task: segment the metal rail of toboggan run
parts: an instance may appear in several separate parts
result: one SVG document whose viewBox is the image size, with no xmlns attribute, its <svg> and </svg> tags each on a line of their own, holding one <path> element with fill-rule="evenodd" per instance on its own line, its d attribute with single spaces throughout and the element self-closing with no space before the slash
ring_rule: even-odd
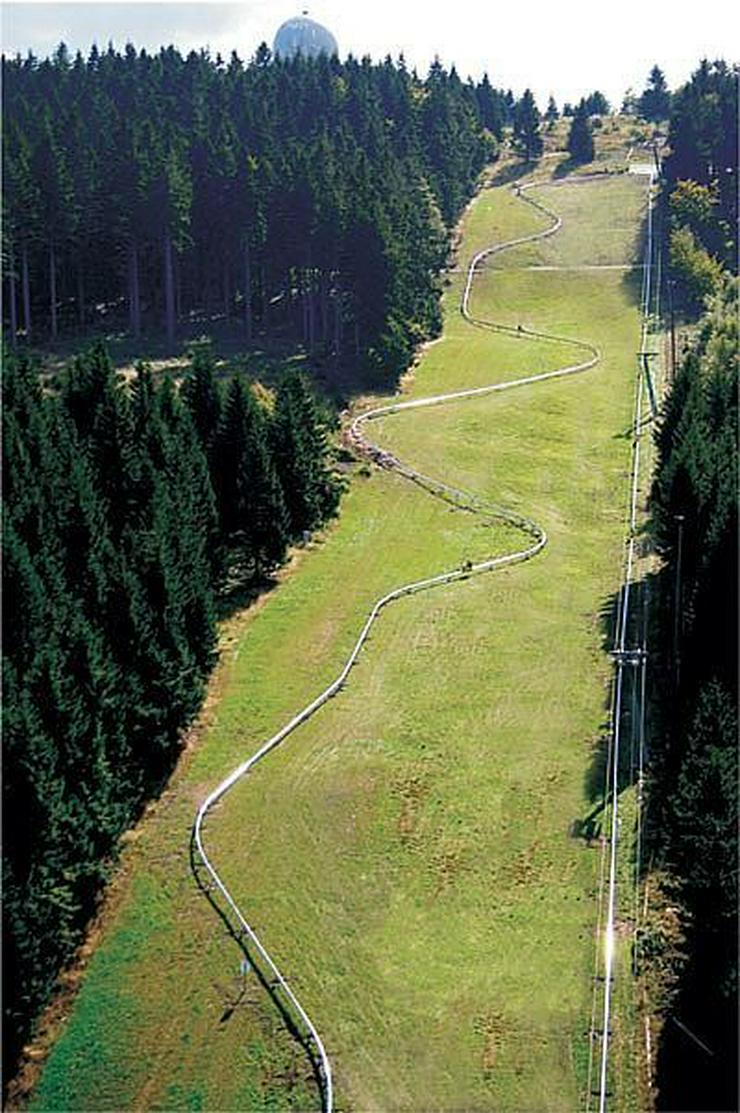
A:
<svg viewBox="0 0 740 1113">
<path fill-rule="evenodd" d="M 333 1083 L 331 1065 L 323 1041 L 305 1008 L 245 917 L 211 861 L 204 845 L 204 824 L 213 807 L 264 758 L 342 689 L 382 609 L 399 598 L 533 558 L 547 545 L 545 528 L 532 520 L 428 476 L 401 462 L 393 455 L 365 439 L 362 426 L 386 415 L 482 396 L 583 372 L 595 366 L 601 357 L 597 348 L 588 342 L 518 326 L 503 325 L 474 316 L 469 308 L 474 280 L 484 260 L 515 247 L 551 236 L 562 227 L 562 218 L 526 194 L 534 187 L 551 187 L 605 179 L 605 173 L 568 178 L 562 182 L 545 181 L 515 182 L 512 187 L 515 195 L 553 222 L 546 229 L 482 249 L 469 262 L 460 308 L 463 318 L 472 326 L 526 338 L 572 345 L 586 354 L 584 359 L 556 370 L 416 400 L 393 403 L 363 412 L 350 423 L 345 440 L 357 453 L 415 483 L 433 496 L 491 521 L 505 521 L 528 535 L 529 544 L 512 553 L 473 563 L 397 587 L 379 598 L 374 604 L 350 654 L 336 679 L 245 761 L 238 765 L 207 797 L 197 810 L 192 830 L 191 860 L 196 878 L 252 963 L 292 1031 L 304 1046 L 312 1062 L 320 1088 L 323 1113 L 333 1113 Z M 218 897 L 225 903 L 226 911 L 218 904 Z"/>
</svg>

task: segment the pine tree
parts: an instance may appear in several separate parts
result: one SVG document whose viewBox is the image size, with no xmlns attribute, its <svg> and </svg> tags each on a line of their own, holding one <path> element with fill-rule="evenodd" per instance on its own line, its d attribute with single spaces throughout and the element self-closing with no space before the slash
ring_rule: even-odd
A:
<svg viewBox="0 0 740 1113">
<path fill-rule="evenodd" d="M 15 347 L 18 332 L 22 325 L 24 339 L 29 340 L 31 333 L 31 286 L 30 261 L 34 240 L 39 236 L 40 204 L 39 188 L 33 176 L 32 158 L 28 137 L 20 127 L 6 121 L 3 140 L 4 169 L 2 181 L 4 222 L 4 236 L 8 251 L 8 263 L 6 270 L 8 276 L 11 341 Z"/>
<path fill-rule="evenodd" d="M 265 417 L 252 392 L 237 374 L 230 384 L 216 446 L 216 489 L 222 535 L 229 548 L 232 564 L 238 572 L 257 578 L 282 560 L 288 538 L 285 504 L 271 456 Z"/>
<path fill-rule="evenodd" d="M 96 484 L 107 504 L 109 520 L 116 541 L 120 538 L 125 525 L 129 492 L 137 477 L 131 454 L 132 448 L 131 411 L 114 373 L 109 356 L 102 342 L 96 342 L 88 352 L 76 357 L 64 380 L 62 388 L 62 401 L 73 422 L 83 447 L 89 448 Z"/>
<path fill-rule="evenodd" d="M 338 498 L 338 490 L 327 465 L 325 433 L 317 411 L 316 404 L 303 376 L 297 372 L 291 372 L 284 377 L 278 389 L 272 427 L 273 456 L 283 491 L 288 514 L 290 537 L 297 538 L 334 512 Z"/>
<path fill-rule="evenodd" d="M 502 140 L 506 114 L 506 107 L 501 93 L 493 89 L 487 74 L 484 74 L 483 78 L 476 91 L 480 114 L 483 124 L 500 143 Z"/>
<path fill-rule="evenodd" d="M 638 105 L 639 113 L 643 118 L 652 122 L 657 122 L 667 119 L 670 113 L 671 99 L 664 74 L 656 64 L 651 70 L 645 89 L 639 99 Z"/>
<path fill-rule="evenodd" d="M 544 118 L 547 122 L 548 130 L 552 130 L 556 121 L 559 117 L 559 114 L 556 102 L 553 96 L 550 95 Z"/>
<path fill-rule="evenodd" d="M 182 396 L 189 412 L 201 445 L 207 457 L 211 458 L 216 437 L 222 414 L 222 402 L 221 393 L 215 373 L 215 363 L 211 345 L 202 343 L 191 346 L 191 365 L 182 387 Z"/>
<path fill-rule="evenodd" d="M 526 89 L 521 99 L 517 102 L 514 114 L 513 137 L 516 148 L 528 163 L 542 156 L 543 142 L 540 129 L 540 114 L 538 110 L 531 90 Z"/>
<path fill-rule="evenodd" d="M 573 117 L 569 133 L 567 147 L 573 163 L 587 163 L 593 161 L 595 155 L 595 151 L 592 130 L 585 104 L 582 101 Z"/>
<path fill-rule="evenodd" d="M 163 474 L 168 485 L 172 503 L 171 522 L 174 528 L 173 539 L 179 563 L 184 573 L 180 602 L 184 635 L 198 675 L 205 679 L 215 660 L 216 638 L 214 590 L 221 580 L 223 561 L 215 497 L 207 460 L 188 412 L 178 401 L 167 383 L 160 388 L 158 402 L 163 419 L 168 425 L 169 433 L 163 463 Z"/>
<path fill-rule="evenodd" d="M 59 329 L 59 262 L 72 231 L 74 207 L 73 185 L 65 151 L 57 139 L 53 123 L 47 110 L 33 158 L 33 169 L 34 179 L 39 188 L 39 219 L 47 253 L 49 284 L 49 326 L 52 339 L 56 339 Z"/>
</svg>

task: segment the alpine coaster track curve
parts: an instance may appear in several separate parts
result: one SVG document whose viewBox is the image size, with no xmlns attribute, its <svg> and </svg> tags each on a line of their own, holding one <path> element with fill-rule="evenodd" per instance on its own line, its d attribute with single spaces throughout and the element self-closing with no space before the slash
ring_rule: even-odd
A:
<svg viewBox="0 0 740 1113">
<path fill-rule="evenodd" d="M 512 187 L 515 195 L 553 222 L 538 232 L 487 247 L 476 254 L 469 263 L 459 311 L 471 326 L 524 338 L 568 344 L 580 350 L 586 358 L 551 371 L 479 387 L 374 408 L 357 416 L 346 431 L 345 440 L 357 453 L 417 484 L 434 497 L 492 521 L 503 521 L 521 530 L 530 539 L 526 546 L 514 552 L 484 560 L 397 587 L 376 600 L 352 650 L 336 680 L 234 770 L 209 794 L 197 810 L 192 830 L 191 859 L 197 880 L 228 925 L 232 916 L 238 926 L 229 929 L 253 959 L 257 955 L 262 965 L 260 975 L 288 1024 L 306 1048 L 316 1069 L 324 1113 L 333 1113 L 333 1082 L 331 1065 L 321 1037 L 309 1015 L 248 922 L 208 856 L 203 842 L 205 821 L 208 814 L 239 780 L 342 689 L 381 611 L 396 599 L 536 557 L 549 541 L 542 525 L 510 510 L 493 505 L 474 495 L 419 472 L 363 437 L 363 424 L 387 415 L 482 396 L 584 372 L 594 367 L 601 357 L 597 347 L 585 341 L 525 328 L 505 325 L 473 316 L 470 306 L 474 278 L 484 260 L 515 247 L 550 237 L 562 228 L 563 218 L 526 194 L 532 189 L 605 179 L 606 174 L 573 176 L 560 183 L 549 181 L 515 182 Z M 226 905 L 226 914 L 219 908 L 211 892 L 222 898 Z M 206 884 L 199 877 L 201 866 L 208 879 Z"/>
</svg>

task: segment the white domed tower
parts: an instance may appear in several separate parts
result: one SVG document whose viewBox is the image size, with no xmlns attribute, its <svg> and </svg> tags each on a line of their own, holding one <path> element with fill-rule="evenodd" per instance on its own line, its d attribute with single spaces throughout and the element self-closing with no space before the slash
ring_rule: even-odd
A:
<svg viewBox="0 0 740 1113">
<path fill-rule="evenodd" d="M 300 52 L 305 57 L 316 57 L 323 53 L 329 56 L 339 53 L 336 38 L 328 30 L 318 23 L 310 19 L 305 11 L 301 15 L 288 20 L 280 26 L 275 36 L 273 53 L 282 57 L 291 57 Z"/>
</svg>

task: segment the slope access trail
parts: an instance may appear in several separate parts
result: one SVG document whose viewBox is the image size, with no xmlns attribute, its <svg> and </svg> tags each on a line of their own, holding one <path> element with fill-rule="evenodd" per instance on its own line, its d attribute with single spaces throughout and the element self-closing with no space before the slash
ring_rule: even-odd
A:
<svg viewBox="0 0 740 1113">
<path fill-rule="evenodd" d="M 439 500 L 482 517 L 485 522 L 502 521 L 520 530 L 527 542 L 516 551 L 463 565 L 441 573 L 396 587 L 375 602 L 350 654 L 337 678 L 263 745 L 236 768 L 208 795 L 197 811 L 192 832 L 192 859 L 196 877 L 252 962 L 271 993 L 287 1024 L 305 1047 L 314 1064 L 326 1113 L 333 1110 L 333 1082 L 330 1062 L 323 1041 L 308 1014 L 238 906 L 207 853 L 204 843 L 204 822 L 217 803 L 267 755 L 341 691 L 381 611 L 392 602 L 406 596 L 531 559 L 543 550 L 549 541 L 542 524 L 415 470 L 365 437 L 362 426 L 376 419 L 402 412 L 469 399 L 576 374 L 594 367 L 601 357 L 597 348 L 586 340 L 501 324 L 475 316 L 470 309 L 474 280 L 486 260 L 509 249 L 554 235 L 563 225 L 561 217 L 528 194 L 532 188 L 604 180 L 605 174 L 571 177 L 561 182 L 543 181 L 515 182 L 512 187 L 517 197 L 552 222 L 543 230 L 484 248 L 470 260 L 460 307 L 461 315 L 471 327 L 506 333 L 525 339 L 571 345 L 584 357 L 558 369 L 497 383 L 374 408 L 355 417 L 345 432 L 345 442 L 361 455 L 417 485 Z"/>
</svg>

